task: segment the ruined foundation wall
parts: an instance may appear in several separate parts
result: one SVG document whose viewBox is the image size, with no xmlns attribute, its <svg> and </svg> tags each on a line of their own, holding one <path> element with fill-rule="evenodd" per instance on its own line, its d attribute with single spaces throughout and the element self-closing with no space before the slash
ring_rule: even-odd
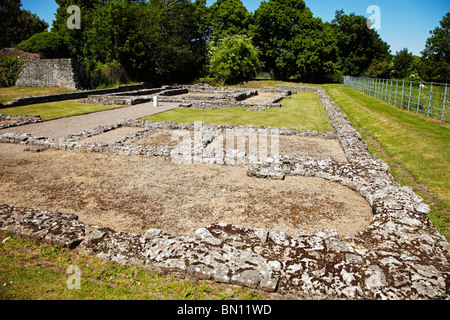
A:
<svg viewBox="0 0 450 320">
<path fill-rule="evenodd" d="M 76 62 L 72 59 L 40 59 L 38 60 L 29 60 L 25 62 L 23 74 L 16 83 L 16 86 L 21 87 L 61 87 L 75 90 L 83 88 L 86 82 L 86 71 L 84 67 Z"/>
</svg>

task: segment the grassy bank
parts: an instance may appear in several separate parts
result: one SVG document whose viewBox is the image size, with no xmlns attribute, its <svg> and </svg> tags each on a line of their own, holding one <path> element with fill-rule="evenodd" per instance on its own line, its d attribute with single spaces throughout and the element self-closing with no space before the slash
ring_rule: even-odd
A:
<svg viewBox="0 0 450 320">
<path fill-rule="evenodd" d="M 240 287 L 225 285 L 207 281 L 201 281 L 197 282 L 151 272 L 136 266 L 125 266 L 108 262 L 56 246 L 52 246 L 25 239 L 9 233 L 0 232 L 0 300 L 168 300 L 243 300 L 270 299 L 269 295 Z M 76 283 L 72 276 L 74 272 L 66 273 L 70 265 L 80 268 L 80 289 L 73 288 Z"/>
<path fill-rule="evenodd" d="M 70 100 L 66 101 L 52 102 L 47 103 L 37 104 L 0 109 L 0 114 L 27 116 L 40 115 L 43 120 L 48 120 L 77 115 L 118 108 L 124 106 L 112 105 L 89 104 L 77 103 L 77 100 Z"/>
<path fill-rule="evenodd" d="M 401 109 L 381 100 L 369 96 L 356 90 L 343 85 L 324 85 L 330 96 L 364 137 L 370 146 L 370 151 L 391 165 L 393 175 L 400 184 L 412 186 L 416 193 L 422 196 L 431 207 L 432 211 L 430 218 L 438 230 L 450 240 L 450 125 Z"/>
<path fill-rule="evenodd" d="M 49 95 L 66 93 L 73 92 L 73 90 L 63 88 L 45 87 L 39 88 L 17 87 L 12 87 L 8 88 L 0 88 L 0 103 L 8 102 L 13 100 L 15 98 L 32 96 L 36 96 Z"/>
<path fill-rule="evenodd" d="M 237 125 L 247 126 L 251 125 L 278 128 L 284 127 L 294 129 L 327 132 L 331 132 L 332 128 L 324 110 L 316 93 L 307 93 L 294 94 L 291 99 L 284 99 L 281 103 L 283 108 L 273 108 L 258 112 L 255 112 L 248 109 L 238 108 L 224 108 L 213 110 L 204 110 L 185 108 L 180 108 L 142 119 L 145 120 L 158 122 L 162 121 L 188 123 L 193 123 L 197 121 L 210 124 Z"/>
</svg>

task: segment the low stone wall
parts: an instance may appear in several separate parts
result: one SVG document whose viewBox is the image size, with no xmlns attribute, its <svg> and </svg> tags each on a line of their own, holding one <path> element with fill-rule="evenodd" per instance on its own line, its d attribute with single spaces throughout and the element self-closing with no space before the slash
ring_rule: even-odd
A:
<svg viewBox="0 0 450 320">
<path fill-rule="evenodd" d="M 198 229 L 194 236 L 173 235 L 157 229 L 152 229 L 140 235 L 85 225 L 73 215 L 5 205 L 0 205 L 0 229 L 8 230 L 72 248 L 76 247 L 103 259 L 125 264 L 135 264 L 154 270 L 177 273 L 195 278 L 235 284 L 268 291 L 276 291 L 288 296 L 311 299 L 448 299 L 450 279 L 450 245 L 443 236 L 436 231 L 427 217 L 430 210 L 421 197 L 414 193 L 410 187 L 401 187 L 391 176 L 387 164 L 369 153 L 361 137 L 322 89 L 316 89 L 348 159 L 348 163 L 338 163 L 329 158 L 323 159 L 282 156 L 278 158 L 265 157 L 251 160 L 247 167 L 247 175 L 261 178 L 282 178 L 288 175 L 299 175 L 326 179 L 347 186 L 365 198 L 372 207 L 374 221 L 367 229 L 343 240 L 334 230 L 326 230 L 310 236 L 301 232 L 291 235 L 275 230 L 257 229 L 253 230 L 228 224 L 216 224 Z M 13 143 L 46 145 L 50 142 L 49 147 L 68 149 L 68 142 L 76 145 L 83 135 L 99 134 L 100 130 L 57 141 L 23 135 L 6 134 L 0 137 L 0 141 Z M 132 120 L 129 125 L 143 126 L 148 131 L 169 127 L 190 130 L 193 125 L 186 124 L 154 123 L 138 124 Z M 218 127 L 211 127 L 200 146 L 192 151 L 208 149 L 206 142 L 216 135 Z M 122 145 L 131 154 L 141 149 L 127 142 Z M 101 151 L 102 145 L 91 144 L 92 149 L 96 145 Z M 246 129 L 255 131 L 259 128 L 252 127 Z M 171 155 L 168 148 L 164 156 Z"/>
<path fill-rule="evenodd" d="M 5 108 L 28 105 L 69 100 L 84 99 L 91 95 L 101 95 L 114 93 L 118 93 L 126 91 L 135 90 L 146 88 L 149 84 L 142 83 L 133 85 L 120 86 L 113 88 L 93 90 L 80 91 L 68 93 L 52 95 L 48 95 L 16 98 L 9 102 L 2 104 L 0 102 L 0 109 Z"/>
<path fill-rule="evenodd" d="M 32 117 L 20 116 L 10 115 L 6 115 L 0 114 L 0 129 L 24 125 L 26 124 L 42 122 L 41 116 L 37 115 Z M 2 121 L 7 122 L 2 124 Z"/>
<path fill-rule="evenodd" d="M 169 96 L 183 94 L 188 92 L 186 88 L 168 86 L 164 86 L 160 88 L 144 89 L 122 92 L 107 94 L 101 94 L 89 95 L 87 99 L 79 101 L 79 103 L 99 103 L 105 105 L 134 105 L 148 102 L 152 101 L 155 95 L 162 98 L 159 100 L 164 101 L 171 102 L 170 98 L 164 98 Z"/>
</svg>

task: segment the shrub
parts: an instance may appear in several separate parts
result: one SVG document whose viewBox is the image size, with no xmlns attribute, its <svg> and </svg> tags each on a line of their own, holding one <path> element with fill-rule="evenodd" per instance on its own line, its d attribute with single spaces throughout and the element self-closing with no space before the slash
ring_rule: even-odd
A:
<svg viewBox="0 0 450 320">
<path fill-rule="evenodd" d="M 48 32 L 43 32 L 34 35 L 28 39 L 19 43 L 15 48 L 21 50 L 28 52 L 39 53 L 43 54 L 45 58 L 66 58 L 70 57 L 69 51 L 67 45 L 62 37 L 54 33 Z"/>
<path fill-rule="evenodd" d="M 23 64 L 24 64 L 23 60 L 19 59 L 15 57 L 0 57 L 0 88 L 5 86 L 9 87 L 14 86 L 16 82 L 20 76 L 23 70 Z"/>
<path fill-rule="evenodd" d="M 217 78 L 225 82 L 225 84 L 235 84 L 244 82 L 250 80 L 255 77 L 261 67 L 261 64 L 259 58 L 260 53 L 258 49 L 252 45 L 251 40 L 249 37 L 242 35 L 235 35 L 224 38 L 216 45 L 211 47 L 209 54 L 210 61 L 209 65 L 210 73 Z"/>
<path fill-rule="evenodd" d="M 114 61 L 105 64 L 100 62 L 88 68 L 87 75 L 88 73 L 88 80 L 91 87 L 94 88 L 108 87 L 121 84 L 130 82 L 129 76 L 123 66 L 117 61 L 113 60 Z"/>
</svg>

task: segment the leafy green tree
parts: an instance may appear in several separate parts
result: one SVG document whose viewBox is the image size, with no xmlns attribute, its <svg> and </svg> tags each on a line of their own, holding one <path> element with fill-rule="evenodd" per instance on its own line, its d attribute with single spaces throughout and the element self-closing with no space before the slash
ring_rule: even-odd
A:
<svg viewBox="0 0 450 320">
<path fill-rule="evenodd" d="M 51 31 L 62 37 L 67 44 L 71 55 L 81 63 L 88 64 L 87 57 L 88 57 L 89 49 L 87 42 L 87 33 L 92 26 L 92 22 L 96 14 L 96 7 L 105 1 L 100 0 L 54 0 L 59 6 L 57 10 Z M 67 26 L 67 20 L 71 14 L 67 12 L 68 7 L 72 5 L 77 5 L 81 11 L 81 29 L 69 29 Z"/>
<path fill-rule="evenodd" d="M 22 50 L 26 52 L 41 53 L 43 54 L 45 58 L 66 58 L 70 56 L 67 46 L 63 38 L 54 33 L 48 32 L 43 32 L 34 35 L 28 39 L 22 42 L 16 46 L 17 49 Z"/>
<path fill-rule="evenodd" d="M 422 53 L 422 57 L 423 65 L 420 73 L 427 81 L 431 81 L 447 83 L 450 82 L 450 12 L 448 12 L 440 22 L 440 27 L 435 28 L 433 31 L 430 31 L 431 37 L 427 39 L 425 50 Z"/>
<path fill-rule="evenodd" d="M 24 61 L 16 57 L 10 57 L 6 56 L 4 57 L 0 57 L 0 87 L 9 87 L 14 86 L 16 82 L 19 78 L 23 70 Z"/>
<path fill-rule="evenodd" d="M 275 78 L 285 80 L 298 74 L 302 80 L 314 81 L 323 79 L 335 73 L 335 64 L 337 56 L 336 38 L 332 36 L 333 31 L 328 25 L 324 25 L 321 19 L 313 17 L 311 10 L 307 8 L 303 0 L 270 0 L 266 2 L 262 2 L 260 6 L 255 12 L 253 18 L 252 33 L 255 45 L 259 47 L 263 53 L 262 58 L 266 68 L 273 73 Z"/>
<path fill-rule="evenodd" d="M 40 19 L 36 14 L 33 14 L 29 11 L 21 9 L 21 0 L 0 0 L 0 20 L 2 24 L 2 30 L 0 34 L 0 48 L 13 47 L 20 42 L 29 38 L 35 34 L 45 31 L 49 26 L 45 21 Z"/>
<path fill-rule="evenodd" d="M 260 51 L 251 44 L 251 39 L 244 35 L 236 35 L 232 36 L 228 36 L 221 40 L 215 45 L 210 48 L 210 61 L 209 65 L 211 74 L 218 79 L 223 81 L 227 84 L 235 84 L 244 82 L 250 80 L 255 77 L 260 68 L 261 64 L 259 60 Z"/>
<path fill-rule="evenodd" d="M 392 77 L 399 79 L 403 79 L 408 77 L 413 73 L 414 69 L 414 56 L 413 54 L 409 52 L 407 48 L 405 48 L 400 51 L 396 53 L 396 54 L 393 58 L 393 64 Z"/>
<path fill-rule="evenodd" d="M 363 16 L 358 16 L 353 13 L 346 15 L 343 10 L 336 11 L 335 18 L 332 23 L 336 31 L 337 44 L 339 52 L 339 67 L 345 75 L 360 76 L 367 70 L 374 60 L 379 62 L 384 61 L 389 62 L 391 58 L 388 44 L 384 42 L 376 31 L 367 27 L 367 19 Z"/>
<path fill-rule="evenodd" d="M 247 9 L 243 4 L 241 0 L 217 0 L 208 10 L 208 20 L 210 25 L 209 32 L 209 39 L 215 42 L 227 36 L 239 34 L 247 34 L 251 16 Z"/>
<path fill-rule="evenodd" d="M 114 61 L 123 66 L 128 74 L 133 80 L 158 82 L 179 81 L 196 76 L 205 62 L 206 50 L 205 40 L 198 27 L 202 22 L 200 18 L 201 8 L 200 2 L 197 6 L 188 0 L 156 0 L 148 1 L 112 0 L 108 1 L 94 0 L 86 1 L 56 0 L 60 4 L 54 24 L 54 31 L 61 36 L 68 42 L 71 53 L 90 70 L 100 70 L 105 64 L 109 64 Z M 82 21 L 80 30 L 71 30 L 67 28 L 66 21 L 69 16 L 66 12 L 67 7 L 74 3 L 80 5 Z"/>
<path fill-rule="evenodd" d="M 367 70 L 362 74 L 366 77 L 375 78 L 382 78 L 386 79 L 390 78 L 392 69 L 392 63 L 390 63 L 384 60 L 384 61 L 373 60 L 371 64 Z"/>
</svg>

